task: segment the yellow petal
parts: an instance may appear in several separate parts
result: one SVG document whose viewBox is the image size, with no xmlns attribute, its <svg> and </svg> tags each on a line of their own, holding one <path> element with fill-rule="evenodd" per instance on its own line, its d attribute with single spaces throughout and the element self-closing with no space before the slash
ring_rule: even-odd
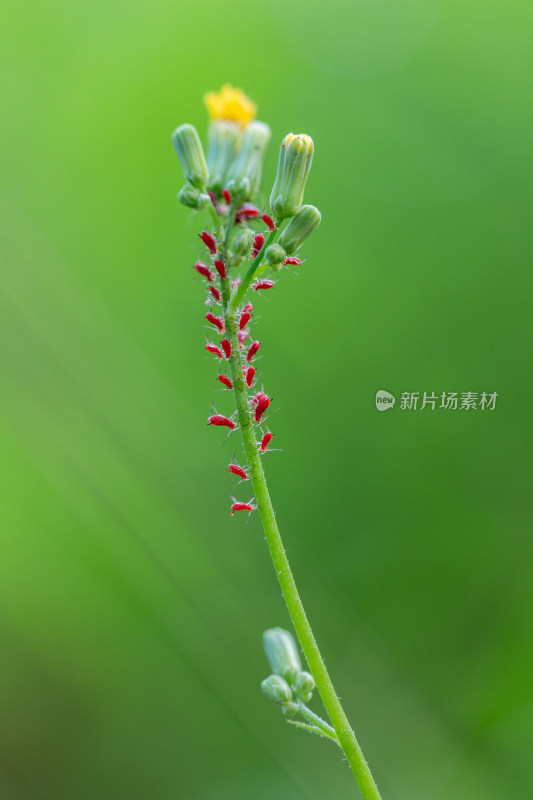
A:
<svg viewBox="0 0 533 800">
<path fill-rule="evenodd" d="M 236 122 L 244 128 L 255 118 L 257 110 L 257 106 L 247 97 L 241 89 L 236 88 L 229 84 L 224 84 L 219 92 L 209 92 L 204 97 L 204 99 L 210 119 L 221 119 Z"/>
</svg>

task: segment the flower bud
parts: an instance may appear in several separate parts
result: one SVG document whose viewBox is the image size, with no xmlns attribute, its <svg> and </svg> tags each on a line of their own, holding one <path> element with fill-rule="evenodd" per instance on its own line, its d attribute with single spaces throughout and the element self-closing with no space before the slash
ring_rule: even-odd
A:
<svg viewBox="0 0 533 800">
<path fill-rule="evenodd" d="M 290 685 L 294 684 L 299 674 L 300 674 L 297 668 L 293 665 L 289 666 L 286 666 L 283 670 L 282 676 L 287 682 Z"/>
<path fill-rule="evenodd" d="M 283 140 L 281 145 L 276 176 L 270 197 L 270 207 L 276 220 L 281 220 L 287 217 L 294 216 L 302 204 L 306 182 L 311 166 L 314 150 L 313 140 L 306 134 L 295 135 L 290 132 Z"/>
<path fill-rule="evenodd" d="M 208 174 L 207 166 L 201 142 L 196 129 L 191 124 L 183 124 L 175 130 L 172 136 L 173 144 L 184 171 L 187 181 L 192 185 L 203 191 L 206 189 Z"/>
<path fill-rule="evenodd" d="M 312 697 L 312 693 L 315 688 L 315 681 L 311 674 L 305 671 L 301 671 L 294 682 L 294 690 L 296 695 L 305 702 L 308 702 Z"/>
<path fill-rule="evenodd" d="M 232 240 L 230 247 L 230 252 L 228 258 L 228 264 L 230 267 L 240 265 L 250 253 L 254 238 L 254 232 L 248 228 L 246 228 L 237 232 L 237 233 Z"/>
<path fill-rule="evenodd" d="M 209 177 L 207 184 L 208 189 L 220 194 L 225 185 L 225 177 L 229 166 L 235 154 L 240 134 L 240 127 L 236 122 L 220 119 L 215 119 L 210 122 L 208 130 L 208 139 L 207 162 Z"/>
<path fill-rule="evenodd" d="M 263 162 L 266 149 L 271 133 L 267 124 L 257 121 L 253 121 L 245 129 L 243 134 L 240 147 L 230 166 L 226 177 L 227 181 L 227 187 L 236 201 L 241 202 L 250 198 L 257 192 L 260 186 Z"/>
<path fill-rule="evenodd" d="M 282 675 L 286 667 L 295 667 L 299 673 L 301 670 L 301 663 L 294 639 L 290 633 L 280 627 L 266 630 L 263 635 L 263 642 L 266 655 L 273 672 L 278 675 Z"/>
<path fill-rule="evenodd" d="M 189 184 L 185 184 L 177 195 L 179 202 L 188 207 L 199 211 L 202 210 L 206 210 L 212 204 L 209 195 L 202 193 L 196 188 Z"/>
<path fill-rule="evenodd" d="M 279 239 L 279 243 L 286 251 L 289 254 L 300 248 L 303 243 L 312 233 L 321 221 L 321 215 L 317 208 L 311 205 L 303 205 L 291 220 L 281 234 Z"/>
<path fill-rule="evenodd" d="M 272 674 L 266 679 L 262 681 L 261 688 L 264 694 L 275 703 L 284 703 L 292 700 L 292 693 L 289 685 L 281 676 Z"/>
<path fill-rule="evenodd" d="M 279 265 L 281 265 L 285 259 L 287 254 L 283 247 L 276 243 L 275 243 L 268 246 L 265 252 L 264 258 L 267 264 L 275 268 Z"/>
</svg>

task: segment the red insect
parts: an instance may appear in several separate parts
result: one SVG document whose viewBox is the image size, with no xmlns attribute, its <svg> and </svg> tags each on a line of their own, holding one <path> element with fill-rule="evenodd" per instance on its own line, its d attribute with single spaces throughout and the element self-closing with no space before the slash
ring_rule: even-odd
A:
<svg viewBox="0 0 533 800">
<path fill-rule="evenodd" d="M 272 231 L 276 229 L 275 225 L 272 219 L 268 214 L 264 213 L 261 217 L 261 220 L 266 224 L 270 231 Z"/>
<path fill-rule="evenodd" d="M 248 480 L 249 478 L 248 474 L 244 470 L 243 468 L 236 464 L 231 464 L 227 467 L 229 472 L 238 476 L 244 481 Z"/>
<path fill-rule="evenodd" d="M 216 259 L 214 263 L 214 265 L 221 279 L 226 279 L 227 275 L 224 263 L 221 259 Z"/>
<path fill-rule="evenodd" d="M 200 238 L 209 250 L 211 254 L 216 254 L 217 248 L 216 242 L 213 236 L 207 231 L 203 231 L 200 235 Z"/>
<path fill-rule="evenodd" d="M 227 427 L 232 430 L 236 427 L 236 423 L 230 419 L 220 414 L 216 414 L 212 415 L 208 418 L 208 425 Z"/>
<path fill-rule="evenodd" d="M 208 312 L 205 317 L 208 322 L 216 326 L 220 333 L 223 334 L 225 330 L 225 323 L 223 318 L 216 316 L 210 312 Z"/>
<path fill-rule="evenodd" d="M 251 313 L 253 309 L 253 305 L 251 303 L 247 303 L 243 308 L 242 313 Z"/>
<path fill-rule="evenodd" d="M 249 335 L 249 331 L 245 330 L 239 330 L 238 333 L 238 338 L 240 350 L 244 348 L 244 343 L 248 337 Z"/>
<path fill-rule="evenodd" d="M 299 265 L 301 264 L 301 260 L 299 258 L 295 257 L 288 257 L 283 261 L 283 265 Z"/>
<path fill-rule="evenodd" d="M 260 445 L 260 449 L 261 453 L 266 451 L 271 440 L 273 436 L 273 434 L 269 431 L 263 435 Z"/>
<path fill-rule="evenodd" d="M 211 283 L 214 279 L 214 275 L 210 268 L 207 265 L 200 261 L 197 261 L 194 267 L 198 273 L 204 277 Z"/>
<path fill-rule="evenodd" d="M 232 352 L 232 348 L 231 344 L 228 339 L 224 338 L 221 342 L 221 346 L 225 356 L 228 361 L 231 357 Z"/>
<path fill-rule="evenodd" d="M 250 514 L 254 510 L 256 510 L 257 506 L 255 506 L 251 503 L 234 502 L 231 507 L 231 515 L 233 516 L 236 511 L 248 511 Z"/>
<path fill-rule="evenodd" d="M 239 329 L 242 330 L 244 329 L 251 318 L 251 316 L 250 312 L 246 311 L 243 310 L 240 317 L 239 324 Z"/>
<path fill-rule="evenodd" d="M 220 302 L 221 297 L 218 289 L 216 286 L 210 285 L 208 288 L 214 298 L 216 302 Z"/>
<path fill-rule="evenodd" d="M 263 246 L 265 241 L 265 237 L 261 232 L 255 235 L 253 243 L 252 257 L 255 258 Z"/>
<path fill-rule="evenodd" d="M 271 400 L 264 392 L 260 391 L 253 397 L 251 401 L 251 405 L 255 408 L 255 421 L 260 422 L 264 413 L 270 405 Z"/>
<path fill-rule="evenodd" d="M 211 343 L 207 343 L 206 348 L 209 353 L 217 355 L 220 358 L 224 358 L 224 353 L 218 346 Z"/>
<path fill-rule="evenodd" d="M 273 288 L 275 284 L 275 282 L 269 279 L 265 279 L 258 282 L 251 287 L 255 290 L 253 291 L 263 290 L 267 290 Z"/>
<path fill-rule="evenodd" d="M 231 205 L 231 194 L 228 189 L 224 188 L 222 192 L 223 197 L 225 202 L 228 206 Z"/>
<path fill-rule="evenodd" d="M 218 375 L 218 380 L 230 390 L 233 389 L 233 384 L 229 377 L 225 375 L 221 374 Z"/>
<path fill-rule="evenodd" d="M 256 354 L 258 351 L 260 347 L 260 342 L 257 341 L 253 341 L 247 353 L 246 357 L 246 361 L 251 362 L 253 358 Z"/>
<path fill-rule="evenodd" d="M 251 388 L 253 385 L 255 375 L 256 371 L 256 367 L 250 366 L 246 371 L 245 379 L 248 387 Z M 242 369 L 245 369 L 244 365 Z"/>
<path fill-rule="evenodd" d="M 251 219 L 256 217 L 260 214 L 259 209 L 252 204 L 248 202 L 242 204 L 236 212 L 235 218 L 236 224 L 240 223 L 244 219 Z"/>
</svg>

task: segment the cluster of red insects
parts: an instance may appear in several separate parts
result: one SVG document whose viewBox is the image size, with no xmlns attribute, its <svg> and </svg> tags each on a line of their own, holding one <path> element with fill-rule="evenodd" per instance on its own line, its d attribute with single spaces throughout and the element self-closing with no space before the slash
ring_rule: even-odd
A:
<svg viewBox="0 0 533 800">
<path fill-rule="evenodd" d="M 229 362 L 232 356 L 232 344 L 224 335 L 226 331 L 224 316 L 213 313 L 214 306 L 221 303 L 221 291 L 215 284 L 216 276 L 211 266 L 201 261 L 197 261 L 194 268 L 206 281 L 210 310 L 205 316 L 206 321 L 212 325 L 219 335 L 223 337 L 218 344 L 208 341 L 205 349 L 222 362 Z M 252 317 L 253 306 L 249 302 L 239 311 L 238 334 L 239 350 L 247 350 L 242 363 L 243 378 L 247 387 L 253 391 L 256 373 L 256 367 L 252 364 L 260 348 L 260 342 L 253 340 L 247 349 L 244 345 L 250 334 L 247 327 Z M 225 263 L 220 257 L 215 236 L 204 230 L 199 237 L 209 252 L 214 269 L 221 280 L 228 277 Z M 254 393 L 250 400 L 250 411 L 256 424 L 262 427 L 264 415 L 271 402 L 271 398 L 261 390 Z M 274 222 L 268 214 L 260 214 L 259 209 L 249 203 L 245 203 L 235 212 L 235 220 L 237 224 L 242 221 L 260 217 L 270 231 L 275 229 Z M 230 433 L 238 426 L 232 418 L 214 412 L 208 419 L 208 424 L 228 428 Z M 264 233 L 257 233 L 254 237 L 250 256 L 255 259 L 263 247 L 265 240 Z M 273 435 L 269 430 L 261 431 L 261 439 L 256 443 L 261 454 L 267 451 Z M 236 475 L 243 481 L 249 480 L 250 476 L 241 465 L 231 463 L 228 467 L 229 473 Z M 249 503 L 235 501 L 232 497 L 234 501 L 231 507 L 232 516 L 236 511 L 252 511 L 256 509 L 252 499 Z M 271 289 L 275 284 L 274 280 L 264 279 L 253 284 L 252 288 L 256 291 Z M 233 383 L 229 376 L 223 372 L 218 372 L 218 381 L 229 390 L 233 390 Z M 224 189 L 223 196 L 228 208 L 231 204 L 231 197 L 228 191 Z M 286 259 L 285 264 L 299 264 L 300 260 L 294 257 Z M 232 289 L 241 282 L 238 277 L 231 285 Z M 222 213 L 213 196 L 212 201 L 218 212 Z"/>
</svg>

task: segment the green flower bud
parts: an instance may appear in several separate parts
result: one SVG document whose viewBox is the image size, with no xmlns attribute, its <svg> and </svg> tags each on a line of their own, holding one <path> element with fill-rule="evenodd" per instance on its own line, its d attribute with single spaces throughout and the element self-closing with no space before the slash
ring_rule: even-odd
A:
<svg viewBox="0 0 533 800">
<path fill-rule="evenodd" d="M 290 685 L 294 684 L 299 674 L 298 668 L 293 665 L 289 665 L 291 666 L 287 666 L 283 669 L 282 676 Z"/>
<path fill-rule="evenodd" d="M 241 129 L 239 125 L 235 122 L 219 119 L 215 119 L 210 122 L 208 130 L 207 164 L 209 173 L 207 188 L 219 194 L 225 186 L 225 176 L 236 151 Z"/>
<path fill-rule="evenodd" d="M 247 200 L 257 192 L 260 186 L 263 162 L 266 149 L 271 133 L 267 124 L 257 121 L 253 121 L 245 128 L 239 149 L 228 170 L 226 177 L 227 187 L 238 203 Z"/>
<path fill-rule="evenodd" d="M 185 184 L 177 195 L 179 202 L 188 207 L 198 210 L 206 210 L 212 202 L 209 195 L 202 193 L 196 188 L 189 184 Z"/>
<path fill-rule="evenodd" d="M 294 691 L 299 698 L 305 702 L 308 702 L 312 697 L 312 693 L 315 688 L 315 681 L 311 674 L 305 671 L 301 671 L 294 682 Z"/>
<path fill-rule="evenodd" d="M 238 266 L 243 262 L 250 253 L 254 238 L 254 233 L 250 228 L 245 228 L 238 231 L 231 242 L 230 249 L 228 256 L 228 266 Z"/>
<path fill-rule="evenodd" d="M 279 220 L 295 215 L 303 202 L 305 186 L 311 166 L 314 150 L 313 140 L 306 134 L 295 135 L 291 133 L 286 135 L 281 144 L 276 177 L 270 196 L 270 206 L 275 219 Z"/>
<path fill-rule="evenodd" d="M 184 171 L 187 181 L 192 185 L 203 191 L 206 189 L 208 174 L 207 166 L 201 142 L 196 129 L 191 124 L 183 124 L 175 130 L 172 136 L 173 144 Z"/>
<path fill-rule="evenodd" d="M 282 711 L 284 715 L 289 716 L 293 716 L 299 713 L 300 707 L 298 703 L 292 702 L 282 703 Z"/>
<path fill-rule="evenodd" d="M 301 670 L 301 663 L 294 639 L 290 633 L 281 628 L 273 628 L 264 632 L 263 637 L 263 642 L 266 655 L 273 672 L 278 675 L 282 675 L 286 667 L 294 667 L 299 673 Z"/>
<path fill-rule="evenodd" d="M 281 234 L 279 240 L 279 244 L 290 254 L 300 248 L 303 243 L 312 233 L 321 221 L 321 215 L 317 208 L 311 205 L 303 205 L 291 220 Z"/>
<path fill-rule="evenodd" d="M 261 683 L 261 688 L 264 694 L 275 703 L 285 703 L 292 700 L 292 693 L 290 687 L 286 681 L 278 675 L 271 675 Z"/>
<path fill-rule="evenodd" d="M 274 267 L 281 264 L 285 259 L 287 254 L 283 247 L 276 243 L 269 245 L 265 252 L 264 257 L 267 264 Z"/>
</svg>

